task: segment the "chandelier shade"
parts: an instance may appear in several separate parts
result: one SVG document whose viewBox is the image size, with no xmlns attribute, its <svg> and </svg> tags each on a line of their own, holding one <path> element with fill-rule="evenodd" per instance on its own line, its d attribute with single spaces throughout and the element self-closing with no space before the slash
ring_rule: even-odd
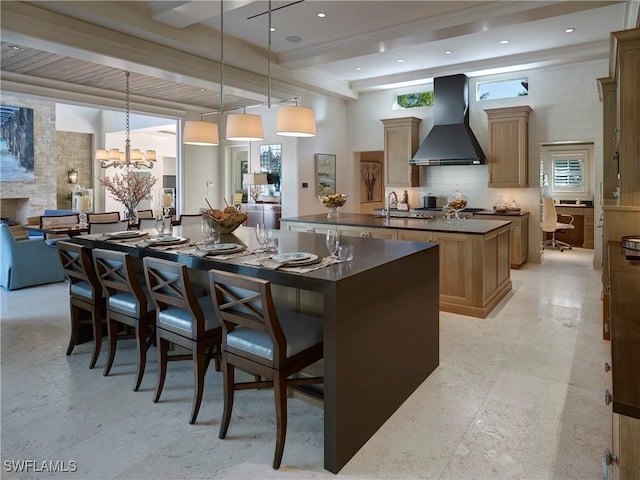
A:
<svg viewBox="0 0 640 480">
<path fill-rule="evenodd" d="M 297 106 L 283 106 L 278 109 L 276 116 L 276 126 L 275 133 L 282 136 L 301 137 L 312 137 L 316 135 L 316 126 L 315 115 L 313 109 L 307 107 Z"/>
<path fill-rule="evenodd" d="M 218 125 L 214 123 L 201 121 L 187 121 L 185 124 L 183 136 L 183 143 L 185 144 L 203 146 L 215 146 L 219 145 L 219 138 Z"/>
<path fill-rule="evenodd" d="M 152 168 L 157 159 L 155 150 L 148 150 L 143 154 L 140 149 L 131 149 L 130 143 L 130 95 L 129 82 L 130 72 L 125 72 L 126 80 L 126 130 L 125 149 L 122 153 L 117 147 L 108 150 L 102 149 L 96 149 L 95 160 L 99 162 L 101 168 L 117 167 L 118 168 L 128 168 L 132 167 L 139 168 Z"/>
<path fill-rule="evenodd" d="M 227 116 L 226 135 L 226 140 L 239 141 L 256 141 L 264 139 L 262 120 L 260 115 L 241 113 L 243 114 L 230 114 Z"/>
</svg>

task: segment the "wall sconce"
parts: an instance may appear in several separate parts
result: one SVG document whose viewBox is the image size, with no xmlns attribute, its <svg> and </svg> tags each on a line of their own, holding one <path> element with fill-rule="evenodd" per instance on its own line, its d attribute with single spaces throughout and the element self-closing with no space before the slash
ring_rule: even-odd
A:
<svg viewBox="0 0 640 480">
<path fill-rule="evenodd" d="M 78 176 L 78 171 L 74 169 L 70 169 L 67 173 L 68 177 L 68 183 L 71 184 L 77 184 Z"/>
</svg>

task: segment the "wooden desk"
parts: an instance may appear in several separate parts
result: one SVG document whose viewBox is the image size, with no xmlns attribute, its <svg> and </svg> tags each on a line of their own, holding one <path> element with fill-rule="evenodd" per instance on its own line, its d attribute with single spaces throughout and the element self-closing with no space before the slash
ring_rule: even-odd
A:
<svg viewBox="0 0 640 480">
<path fill-rule="evenodd" d="M 202 283 L 208 270 L 215 268 L 266 279 L 272 282 L 277 304 L 324 316 L 324 468 L 334 473 L 338 472 L 439 364 L 439 245 L 430 243 L 349 237 L 348 243 L 354 245 L 354 261 L 334 265 L 304 274 L 296 274 L 259 268 L 243 264 L 244 257 L 223 261 L 210 257 L 201 258 L 175 253 L 94 240 L 92 236 L 75 236 L 72 241 L 88 246 L 126 251 L 135 257 L 153 256 L 181 262 L 196 271 Z M 304 251 L 326 256 L 325 235 L 281 231 L 279 244 L 282 251 Z M 242 226 L 232 234 L 222 236 L 221 242 L 242 242 L 250 248 L 257 247 L 255 229 Z M 174 226 L 174 234 L 196 239 L 202 238 L 199 226 Z"/>
<path fill-rule="evenodd" d="M 594 208 L 583 204 L 579 205 L 571 204 L 555 204 L 557 214 L 573 215 L 574 219 L 574 230 L 566 230 L 560 234 L 556 233 L 557 238 L 573 246 L 594 249 Z M 545 240 L 552 237 L 549 233 L 544 233 Z"/>
</svg>

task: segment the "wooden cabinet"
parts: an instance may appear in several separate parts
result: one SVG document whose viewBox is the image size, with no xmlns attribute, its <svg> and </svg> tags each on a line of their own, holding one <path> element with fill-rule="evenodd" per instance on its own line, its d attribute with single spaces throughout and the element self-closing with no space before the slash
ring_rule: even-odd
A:
<svg viewBox="0 0 640 480">
<path fill-rule="evenodd" d="M 510 262 L 511 268 L 518 268 L 527 261 L 528 257 L 529 244 L 528 240 L 529 224 L 529 212 L 524 212 L 520 215 L 508 215 L 486 214 L 474 214 L 474 219 L 511 221 L 509 236 L 509 240 Z"/>
<path fill-rule="evenodd" d="M 520 106 L 484 110 L 488 117 L 489 146 L 488 153 L 489 187 L 501 188 L 520 187 L 528 187 L 528 128 L 529 116 L 532 109 L 528 106 Z"/>
<path fill-rule="evenodd" d="M 259 223 L 265 223 L 266 227 L 272 229 L 280 229 L 281 205 L 277 204 L 267 204 L 256 203 L 252 204 L 242 204 L 242 209 L 247 215 L 247 219 L 244 224 L 246 226 L 254 227 Z"/>
<path fill-rule="evenodd" d="M 604 165 L 601 192 L 603 200 L 615 200 L 615 195 L 617 187 L 617 166 L 616 143 L 617 134 L 616 107 L 616 85 L 614 80 L 610 78 L 598 78 L 599 97 L 603 104 L 603 163 Z"/>
<path fill-rule="evenodd" d="M 608 259 L 610 290 L 612 399 L 613 403 L 613 437 L 612 453 L 617 459 L 615 463 L 614 477 L 626 480 L 640 480 L 640 263 L 630 261 L 626 258 L 619 241 L 609 241 L 608 246 Z"/>
<path fill-rule="evenodd" d="M 421 119 L 414 117 L 402 117 L 404 118 L 385 119 L 381 120 L 384 125 L 384 157 L 385 185 L 389 187 L 414 187 L 419 186 L 419 172 L 418 167 L 409 164 L 419 146 L 419 126 Z"/>
</svg>

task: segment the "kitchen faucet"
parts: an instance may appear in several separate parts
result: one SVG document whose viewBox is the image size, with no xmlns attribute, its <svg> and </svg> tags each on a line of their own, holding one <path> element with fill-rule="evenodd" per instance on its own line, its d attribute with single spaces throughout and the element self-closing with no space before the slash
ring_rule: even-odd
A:
<svg viewBox="0 0 640 480">
<path fill-rule="evenodd" d="M 391 200 L 391 196 L 395 197 L 394 198 L 394 203 L 397 207 L 398 199 L 397 195 L 395 191 L 391 191 L 387 196 L 386 198 L 387 202 L 386 213 L 386 219 L 390 218 L 390 211 L 392 203 Z"/>
</svg>

